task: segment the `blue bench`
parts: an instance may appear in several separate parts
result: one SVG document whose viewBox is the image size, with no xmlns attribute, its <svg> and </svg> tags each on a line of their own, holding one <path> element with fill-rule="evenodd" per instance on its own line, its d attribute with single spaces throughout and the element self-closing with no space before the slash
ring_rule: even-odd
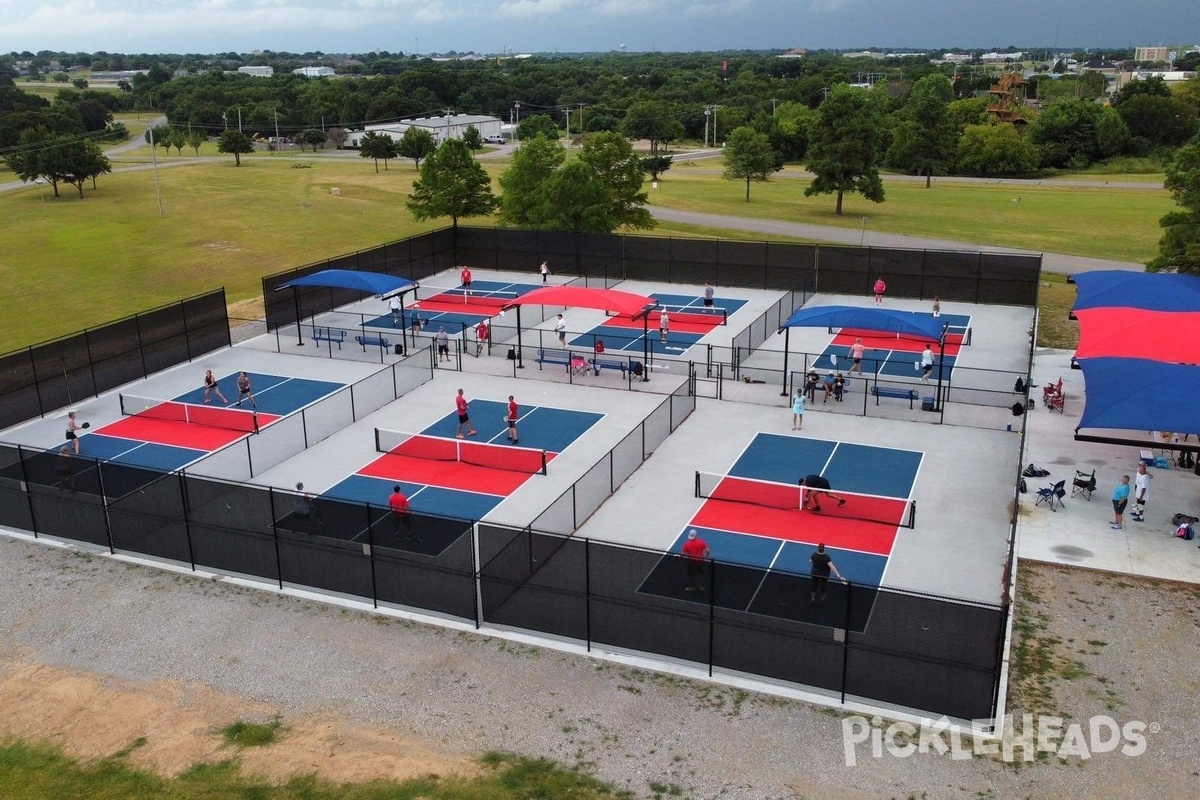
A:
<svg viewBox="0 0 1200 800">
<path fill-rule="evenodd" d="M 543 363 L 559 364 L 564 366 L 568 372 L 571 366 L 572 356 L 571 352 L 567 350 L 552 350 L 538 349 L 536 361 L 540 370 Z"/>
<path fill-rule="evenodd" d="M 367 346 L 375 346 L 384 349 L 390 349 L 391 345 L 388 339 L 381 336 L 356 335 L 354 338 L 362 347 L 365 352 Z"/>
<path fill-rule="evenodd" d="M 872 395 L 876 396 L 876 404 L 879 405 L 879 397 L 890 397 L 910 400 L 910 408 L 914 408 L 913 404 L 920 396 L 918 391 L 914 389 L 905 389 L 894 387 L 875 385 L 870 390 Z"/>
<path fill-rule="evenodd" d="M 595 374 L 599 375 L 602 368 L 615 369 L 619 369 L 624 379 L 628 366 L 627 362 L 616 358 L 594 357 L 588 361 Z"/>
<path fill-rule="evenodd" d="M 312 337 L 314 342 L 318 343 L 325 341 L 337 343 L 339 351 L 346 335 L 346 330 L 335 330 L 331 328 L 314 328 Z"/>
</svg>

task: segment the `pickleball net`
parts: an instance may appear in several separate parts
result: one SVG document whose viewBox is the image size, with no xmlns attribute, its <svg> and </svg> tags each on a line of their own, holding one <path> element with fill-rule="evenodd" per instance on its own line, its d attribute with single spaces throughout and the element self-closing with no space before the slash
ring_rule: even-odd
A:
<svg viewBox="0 0 1200 800">
<path fill-rule="evenodd" d="M 249 433 L 257 433 L 259 429 L 257 413 L 253 411 L 212 405 L 203 405 L 131 395 L 121 394 L 119 398 L 121 415 L 126 416 L 165 421 L 188 423 Z"/>
<path fill-rule="evenodd" d="M 519 297 L 519 293 L 514 291 L 500 290 L 486 290 L 466 289 L 462 287 L 439 289 L 432 287 L 428 287 L 429 291 L 437 292 L 428 297 L 422 298 L 422 302 L 430 301 L 445 303 L 457 303 L 502 308 L 509 304 Z"/>
<path fill-rule="evenodd" d="M 803 508 L 806 493 L 810 494 L 809 513 L 836 519 L 852 519 L 913 528 L 915 524 L 915 505 L 912 500 L 838 490 L 816 490 L 790 484 L 705 472 L 695 472 L 695 495 L 701 498 L 743 503 L 784 510 L 799 510 Z M 838 498 L 846 501 L 839 505 Z"/>
<path fill-rule="evenodd" d="M 471 465 L 530 474 L 547 474 L 547 456 L 546 451 L 512 445 L 503 445 L 477 441 L 448 438 L 376 428 L 375 433 L 376 450 L 382 453 L 436 461 L 454 461 Z"/>
<path fill-rule="evenodd" d="M 685 305 L 673 305 L 661 304 L 648 313 L 648 321 L 651 327 L 658 327 L 662 311 L 668 313 L 668 323 L 686 323 L 702 325 L 727 325 L 728 310 L 719 306 Z M 606 312 L 606 316 L 621 316 L 616 312 Z"/>
</svg>

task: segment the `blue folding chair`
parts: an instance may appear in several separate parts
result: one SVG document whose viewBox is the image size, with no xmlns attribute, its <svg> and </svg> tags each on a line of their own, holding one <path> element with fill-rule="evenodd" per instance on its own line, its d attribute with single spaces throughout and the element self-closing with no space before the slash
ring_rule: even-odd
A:
<svg viewBox="0 0 1200 800">
<path fill-rule="evenodd" d="M 1063 507 L 1063 499 L 1066 495 L 1065 487 L 1066 480 L 1061 480 L 1051 486 L 1044 487 L 1038 490 L 1038 497 L 1035 503 L 1035 506 L 1046 502 L 1052 512 L 1056 512 L 1059 508 Z"/>
</svg>

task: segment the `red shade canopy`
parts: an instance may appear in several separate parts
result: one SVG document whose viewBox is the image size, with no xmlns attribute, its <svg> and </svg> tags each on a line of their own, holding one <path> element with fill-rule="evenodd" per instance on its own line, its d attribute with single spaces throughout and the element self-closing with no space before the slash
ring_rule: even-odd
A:
<svg viewBox="0 0 1200 800">
<path fill-rule="evenodd" d="M 657 302 L 652 298 L 628 292 L 609 289 L 562 286 L 555 286 L 538 289 L 519 296 L 505 306 L 505 310 L 520 305 L 547 305 L 601 310 L 622 316 L 633 318 L 656 306 Z"/>
<path fill-rule="evenodd" d="M 1080 339 L 1076 355 L 1078 359 L 1099 357 L 1138 358 L 1167 363 L 1188 364 L 1200 364 L 1200 311 L 1157 311 L 1124 307 L 1097 307 L 1074 311 L 1080 322 Z"/>
</svg>

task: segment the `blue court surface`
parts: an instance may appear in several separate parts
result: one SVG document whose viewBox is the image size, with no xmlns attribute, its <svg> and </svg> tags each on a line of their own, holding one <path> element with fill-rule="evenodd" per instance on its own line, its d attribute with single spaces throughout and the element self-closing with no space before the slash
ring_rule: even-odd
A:
<svg viewBox="0 0 1200 800">
<path fill-rule="evenodd" d="M 248 372 L 251 383 L 250 391 L 254 396 L 259 413 L 281 416 L 291 414 L 343 388 L 343 383 Z M 218 385 L 228 401 L 227 407 L 235 407 L 238 400 L 237 372 L 218 377 Z M 178 402 L 196 404 L 204 404 L 204 391 L 202 386 L 171 399 Z M 250 408 L 249 400 L 244 400 L 241 408 Z M 217 403 L 215 395 L 210 398 Z"/>
<path fill-rule="evenodd" d="M 438 486 L 421 483 L 405 476 L 387 477 L 364 473 L 372 469 L 377 459 L 324 492 L 322 496 L 385 506 L 393 485 L 400 483 L 414 512 L 474 520 L 481 519 L 507 497 L 511 489 L 533 476 L 511 473 L 491 486 Z M 549 407 L 521 405 L 518 423 L 520 447 L 546 451 L 549 456 L 563 451 L 601 419 L 602 414 Z M 470 422 L 477 432 L 469 441 L 495 444 L 500 451 L 507 447 L 507 401 L 470 400 Z M 424 435 L 454 440 L 458 423 L 456 412 L 451 412 L 419 433 Z M 460 470 L 468 482 L 477 482 L 477 476 L 467 474 L 479 468 L 464 464 Z M 502 462 L 504 453 L 496 453 Z M 554 469 L 552 460 L 548 469 Z"/>
<path fill-rule="evenodd" d="M 501 303 L 514 295 L 522 295 L 541 287 L 540 285 L 482 280 L 473 280 L 470 291 L 460 287 L 438 290 L 426 286 L 422 289 L 437 291 L 435 295 L 420 299 L 404 308 L 403 325 L 411 327 L 414 313 L 419 317 L 424 335 L 435 335 L 442 326 L 449 336 L 462 335 L 464 328 L 474 328 L 480 321 L 489 319 L 499 313 Z M 401 325 L 389 312 L 363 323 L 365 327 L 396 329 Z M 463 311 L 454 310 L 453 305 L 462 303 Z"/>
<path fill-rule="evenodd" d="M 719 325 L 719 318 L 711 322 L 695 318 L 706 313 L 702 297 L 694 296 L 655 293 L 651 296 L 671 314 L 686 315 L 686 321 L 676 318 L 672 320 L 666 341 L 662 341 L 656 316 L 652 314 L 648 322 L 611 319 L 568 341 L 569 346 L 593 350 L 597 339 L 602 340 L 606 351 L 618 351 L 630 354 L 649 352 L 654 354 L 679 357 Z M 716 297 L 713 303 L 714 307 L 724 309 L 731 315 L 746 304 L 745 300 Z"/>
<path fill-rule="evenodd" d="M 823 609 L 808 607 L 810 557 L 821 541 L 840 572 L 859 588 L 880 585 L 898 531 L 896 526 L 863 519 L 709 500 L 682 531 L 643 584 L 642 591 L 757 613 L 818 622 Z M 806 474 L 818 474 L 828 479 L 835 492 L 853 492 L 878 498 L 885 504 L 906 502 L 911 496 L 923 455 L 918 452 L 865 445 L 760 433 L 751 441 L 727 474 L 794 487 Z M 684 579 L 685 563 L 679 558 L 688 531 L 694 528 L 720 563 L 715 566 L 715 596 L 710 598 L 695 587 L 688 591 Z M 861 630 L 866 624 L 871 604 L 868 600 L 855 612 L 852 627 Z M 842 591 L 831 584 L 830 594 Z M 848 503 L 861 499 L 848 496 Z"/>
<path fill-rule="evenodd" d="M 918 379 L 923 375 L 919 365 L 924 343 L 918 340 L 886 335 L 844 331 L 837 334 L 812 365 L 817 371 L 838 369 L 847 374 L 854 364 L 849 351 L 854 339 L 861 336 L 867 346 L 864 352 L 862 367 L 863 374 L 882 375 L 893 377 Z M 959 352 L 970 326 L 970 315 L 944 314 L 939 318 L 948 328 L 946 351 L 944 358 L 940 356 L 938 345 L 933 345 L 934 369 L 930 376 L 931 381 L 936 380 L 940 372 L 943 380 L 950 380 Z M 930 317 L 926 312 L 908 312 L 915 316 Z"/>
</svg>

